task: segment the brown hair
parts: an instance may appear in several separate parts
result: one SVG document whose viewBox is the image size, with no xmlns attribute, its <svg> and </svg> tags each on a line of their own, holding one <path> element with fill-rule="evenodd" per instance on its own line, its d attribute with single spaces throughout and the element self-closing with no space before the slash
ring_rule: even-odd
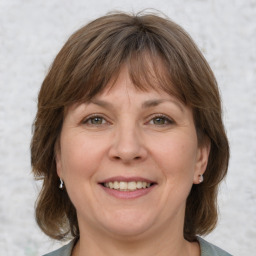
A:
<svg viewBox="0 0 256 256">
<path fill-rule="evenodd" d="M 56 57 L 42 85 L 38 99 L 38 109 L 34 124 L 34 131 L 31 146 L 31 159 L 34 176 L 38 179 L 43 179 L 43 185 L 36 206 L 36 220 L 41 229 L 49 236 L 56 239 L 64 239 L 70 232 L 73 237 L 79 236 L 79 229 L 77 220 L 76 211 L 66 191 L 58 190 L 59 180 L 57 175 L 55 161 L 55 149 L 62 127 L 64 116 L 64 110 L 74 103 L 85 101 L 90 99 L 105 88 L 110 79 L 117 75 L 122 65 L 126 64 L 133 82 L 138 89 L 145 90 L 149 88 L 165 90 L 192 108 L 199 142 L 203 144 L 206 137 L 210 140 L 211 146 L 207 168 L 204 175 L 204 182 L 199 185 L 193 185 L 187 200 L 184 227 L 184 237 L 189 241 L 195 240 L 195 236 L 206 234 L 213 230 L 217 221 L 217 195 L 219 182 L 226 176 L 229 157 L 229 147 L 222 121 L 222 113 L 220 97 L 216 80 L 207 62 L 189 35 L 179 26 L 167 18 L 152 14 L 144 14 L 130 15 L 123 13 L 116 13 L 104 16 L 93 21 L 80 29 L 71 36 Z"/>
</svg>

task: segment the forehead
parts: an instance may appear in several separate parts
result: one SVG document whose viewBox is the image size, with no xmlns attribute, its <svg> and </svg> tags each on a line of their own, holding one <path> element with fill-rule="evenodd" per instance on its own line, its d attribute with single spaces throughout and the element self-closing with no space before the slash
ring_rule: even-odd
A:
<svg viewBox="0 0 256 256">
<path fill-rule="evenodd" d="M 134 97 L 138 100 L 144 101 L 150 99 L 155 101 L 159 101 L 162 99 L 174 98 L 174 96 L 167 93 L 156 81 L 155 84 L 147 85 L 144 80 L 143 85 L 141 80 L 139 84 L 135 84 L 132 78 L 129 70 L 127 65 L 123 65 L 120 69 L 119 73 L 110 80 L 103 90 L 98 93 L 89 101 L 94 103 L 96 99 L 100 106 L 103 99 L 108 99 L 114 101 L 127 100 L 133 101 Z"/>
<path fill-rule="evenodd" d="M 183 92 L 183 85 L 182 87 L 177 84 L 172 72 L 164 58 L 158 53 L 153 53 L 141 52 L 139 53 L 133 53 L 120 64 L 114 67 L 108 66 L 107 64 L 99 65 L 91 74 L 89 79 L 78 79 L 77 76 L 70 86 L 72 91 L 71 95 L 76 95 L 74 99 L 70 103 L 65 106 L 68 107 L 76 103 L 83 103 L 88 102 L 92 99 L 109 93 L 113 94 L 113 89 L 121 86 L 127 91 L 128 87 L 138 92 L 152 92 L 162 93 L 164 92 L 173 97 L 177 98 L 178 100 L 186 105 L 186 103 Z"/>
<path fill-rule="evenodd" d="M 142 90 L 134 85 L 130 77 L 128 68 L 125 66 L 123 66 L 119 74 L 114 81 L 111 81 L 107 87 L 92 98 L 89 102 L 102 107 L 107 108 L 111 108 L 117 103 L 124 105 L 131 105 L 135 104 L 140 106 L 145 109 L 151 107 L 157 106 L 165 102 L 171 102 L 178 106 L 183 112 L 184 108 L 184 104 L 178 100 L 175 96 L 167 93 L 161 88 L 157 88 L 149 87 L 143 90 Z"/>
<path fill-rule="evenodd" d="M 122 64 L 118 70 L 114 73 L 106 84 L 101 89 L 97 94 L 93 95 L 93 97 L 100 96 L 117 93 L 119 88 L 124 92 L 129 90 L 134 91 L 138 93 L 144 92 L 144 94 L 163 94 L 175 97 L 181 101 L 182 101 L 181 96 L 177 87 L 175 86 L 164 62 L 159 56 L 152 57 L 147 54 L 144 54 L 129 58 L 126 62 Z"/>
<path fill-rule="evenodd" d="M 146 108 L 156 106 L 164 102 L 170 101 L 174 103 L 179 106 L 182 110 L 184 103 L 172 93 L 173 87 L 169 80 L 168 87 L 169 91 L 168 92 L 164 89 L 163 85 L 163 81 L 156 77 L 150 80 L 150 83 L 147 83 L 147 78 L 140 76 L 133 79 L 132 74 L 127 64 L 123 64 L 118 73 L 112 77 L 108 83 L 97 93 L 91 97 L 73 104 L 68 108 L 66 110 L 75 108 L 81 104 L 93 103 L 99 106 L 103 107 L 108 108 L 116 103 L 131 104 L 135 103 L 140 105 L 142 108 Z"/>
</svg>

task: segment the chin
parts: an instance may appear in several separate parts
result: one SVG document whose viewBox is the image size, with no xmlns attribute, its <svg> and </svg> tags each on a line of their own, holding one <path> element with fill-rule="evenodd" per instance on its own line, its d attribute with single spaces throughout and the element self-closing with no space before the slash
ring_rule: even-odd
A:
<svg viewBox="0 0 256 256">
<path fill-rule="evenodd" d="M 121 211 L 110 216 L 110 218 L 105 220 L 103 224 L 102 223 L 103 228 L 114 235 L 125 238 L 126 239 L 130 237 L 131 237 L 131 239 L 142 235 L 148 231 L 152 226 L 154 221 L 153 220 L 153 216 L 147 216 L 144 211 L 144 213 L 139 212 L 135 212 L 130 210 L 131 211 Z"/>
</svg>

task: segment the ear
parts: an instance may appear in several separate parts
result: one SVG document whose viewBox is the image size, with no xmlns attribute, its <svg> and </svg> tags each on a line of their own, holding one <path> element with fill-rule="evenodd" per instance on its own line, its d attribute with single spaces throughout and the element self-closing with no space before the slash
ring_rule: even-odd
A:
<svg viewBox="0 0 256 256">
<path fill-rule="evenodd" d="M 62 179 L 62 171 L 61 156 L 60 142 L 59 139 L 58 139 L 55 144 L 54 150 L 55 154 L 55 159 L 56 169 L 57 175 L 60 176 L 58 177 Z"/>
<path fill-rule="evenodd" d="M 201 175 L 203 175 L 207 167 L 208 161 L 211 145 L 209 138 L 205 139 L 201 146 L 198 146 L 197 158 L 195 168 L 193 184 L 198 184 L 202 182 L 201 177 Z"/>
</svg>

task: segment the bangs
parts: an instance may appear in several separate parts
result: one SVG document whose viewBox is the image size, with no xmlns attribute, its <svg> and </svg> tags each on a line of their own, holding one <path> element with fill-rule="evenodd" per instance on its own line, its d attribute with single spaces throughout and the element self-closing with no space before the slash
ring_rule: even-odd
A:
<svg viewBox="0 0 256 256">
<path fill-rule="evenodd" d="M 108 36 L 105 40 L 99 39 L 89 45 L 79 56 L 71 74 L 71 78 L 65 88 L 66 92 L 60 93 L 67 96 L 64 107 L 71 104 L 88 101 L 108 87 L 111 88 L 114 84 L 119 74 L 122 67 L 126 66 L 129 72 L 130 78 L 136 89 L 143 91 L 152 90 L 158 91 L 162 90 L 175 97 L 182 102 L 186 103 L 182 86 L 178 86 L 184 84 L 179 77 L 186 77 L 180 74 L 181 69 L 177 67 L 178 60 L 176 60 L 177 54 L 172 49 L 169 43 L 160 45 L 155 35 L 152 34 L 147 31 L 142 31 L 138 30 L 132 31 L 116 31 L 113 36 Z M 133 26 L 130 30 L 134 30 Z"/>
<path fill-rule="evenodd" d="M 123 62 L 114 70 L 108 70 L 111 66 L 106 66 L 105 72 L 102 72 L 102 68 L 99 67 L 99 73 L 94 75 L 99 79 L 98 84 L 91 82 L 95 86 L 93 91 L 89 93 L 87 85 L 83 97 L 79 101 L 85 102 L 91 100 L 95 96 L 105 90 L 111 90 L 115 85 L 120 73 L 123 68 L 126 68 L 132 83 L 135 89 L 139 91 L 148 91 L 153 90 L 158 92 L 163 91 L 175 97 L 179 100 L 184 103 L 184 97 L 182 97 L 182 92 L 178 88 L 174 86 L 166 64 L 164 64 L 164 59 L 157 54 L 156 52 L 152 52 L 148 50 L 145 50 L 140 52 L 131 52 Z"/>
<path fill-rule="evenodd" d="M 185 99 L 184 99 L 182 91 L 175 85 L 174 78 L 170 69 L 169 64 L 159 52 L 147 50 L 139 53 L 135 52 L 130 57 L 126 63 L 131 80 L 135 88 L 142 91 L 154 90 L 158 92 L 163 91 L 175 97 L 182 102 L 185 103 Z"/>
</svg>

